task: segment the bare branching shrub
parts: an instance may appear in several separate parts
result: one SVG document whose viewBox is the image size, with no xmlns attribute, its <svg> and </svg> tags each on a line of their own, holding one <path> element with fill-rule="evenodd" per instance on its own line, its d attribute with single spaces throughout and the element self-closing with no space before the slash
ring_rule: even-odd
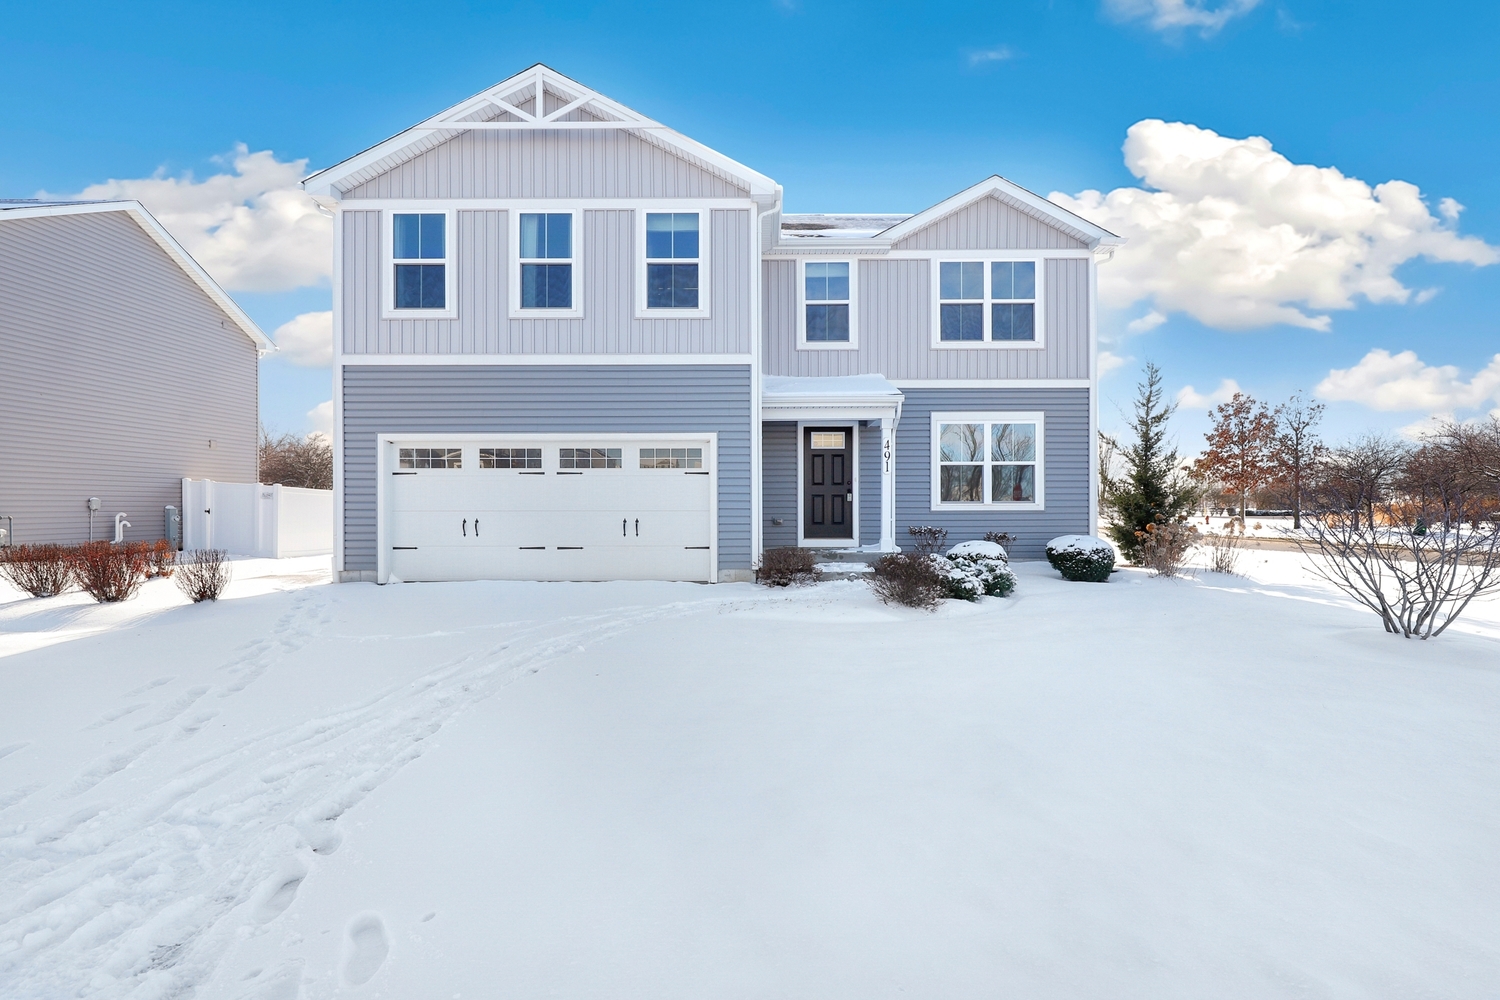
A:
<svg viewBox="0 0 1500 1000">
<path fill-rule="evenodd" d="M 821 578 L 823 573 L 817 568 L 814 550 L 794 547 L 767 549 L 762 558 L 761 564 L 756 570 L 756 582 L 774 587 L 783 587 L 817 583 Z"/>
<path fill-rule="evenodd" d="M 1206 543 L 1209 553 L 1209 569 L 1214 572 L 1232 575 L 1236 572 L 1245 530 L 1239 521 L 1231 519 L 1222 532 L 1206 534 Z"/>
<path fill-rule="evenodd" d="M 1325 511 L 1304 521 L 1304 533 L 1296 538 L 1316 573 L 1379 616 L 1387 633 L 1424 639 L 1439 635 L 1479 596 L 1500 591 L 1500 525 L 1467 523 L 1465 505 L 1450 497 L 1449 513 L 1454 519 L 1445 525 L 1440 512 L 1411 501 L 1362 502 L 1353 508 Z"/>
<path fill-rule="evenodd" d="M 985 541 L 992 542 L 999 545 L 1004 549 L 1008 556 L 1010 549 L 1016 540 L 1016 536 L 1007 532 L 999 532 L 991 531 L 985 533 L 983 537 Z"/>
<path fill-rule="evenodd" d="M 145 551 L 148 578 L 166 578 L 172 576 L 175 568 L 176 550 L 166 539 L 158 539 L 147 547 Z"/>
<path fill-rule="evenodd" d="M 216 601 L 228 584 L 231 575 L 226 551 L 211 549 L 188 551 L 178 563 L 176 581 L 180 589 L 195 603 L 207 600 Z"/>
<path fill-rule="evenodd" d="M 312 435 L 302 438 L 289 433 L 273 439 L 262 427 L 259 445 L 259 482 L 311 489 L 331 489 L 333 480 L 333 463 L 331 443 L 324 435 Z"/>
<path fill-rule="evenodd" d="M 98 541 L 83 543 L 67 550 L 67 556 L 74 580 L 80 588 L 100 603 L 111 603 L 126 600 L 133 596 L 145 580 L 148 564 L 145 546 L 138 543 L 124 544 Z"/>
<path fill-rule="evenodd" d="M 934 526 L 911 526 L 907 531 L 912 538 L 916 552 L 920 554 L 933 554 L 942 548 L 948 534 L 947 529 Z"/>
<path fill-rule="evenodd" d="M 1156 576 L 1172 577 L 1180 573 L 1192 548 L 1198 544 L 1196 527 L 1180 522 L 1155 522 L 1147 525 L 1145 529 L 1136 533 L 1138 544 L 1138 563 L 1153 571 Z"/>
<path fill-rule="evenodd" d="M 55 596 L 67 590 L 72 582 L 72 573 L 65 548 L 59 545 L 41 544 L 0 547 L 0 574 L 16 587 L 34 597 L 42 598 Z"/>
<path fill-rule="evenodd" d="M 883 557 L 874 564 L 871 586 L 878 598 L 884 603 L 895 603 L 910 607 L 925 609 L 935 608 L 947 595 L 946 581 L 936 565 L 931 552 L 895 552 Z"/>
</svg>

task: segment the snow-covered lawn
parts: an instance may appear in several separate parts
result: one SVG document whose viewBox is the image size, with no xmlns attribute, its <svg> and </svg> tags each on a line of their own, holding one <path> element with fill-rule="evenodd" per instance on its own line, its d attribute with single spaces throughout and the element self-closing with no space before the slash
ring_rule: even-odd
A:
<svg viewBox="0 0 1500 1000">
<path fill-rule="evenodd" d="M 186 607 L 171 582 L 153 582 L 130 604 L 101 608 L 76 595 L 38 602 L 0 593 L 0 997 L 22 1000 L 88 996 L 247 998 L 951 998 L 1496 997 L 1500 986 L 1500 608 L 1491 600 L 1441 639 L 1426 644 L 1385 636 L 1376 619 L 1302 577 L 1295 553 L 1249 551 L 1249 576 L 1159 580 L 1128 569 L 1105 585 L 1064 583 L 1043 564 L 1020 564 L 1017 596 L 921 613 L 879 606 L 861 581 L 774 593 L 747 585 L 571 584 L 326 585 L 325 560 L 240 562 L 227 600 Z"/>
</svg>

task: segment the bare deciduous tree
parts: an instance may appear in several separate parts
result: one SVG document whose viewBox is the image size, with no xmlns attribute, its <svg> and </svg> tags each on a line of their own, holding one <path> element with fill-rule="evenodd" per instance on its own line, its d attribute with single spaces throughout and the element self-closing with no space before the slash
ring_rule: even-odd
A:
<svg viewBox="0 0 1500 1000">
<path fill-rule="evenodd" d="M 1298 392 L 1288 402 L 1278 405 L 1272 415 L 1275 426 L 1271 457 L 1275 476 L 1287 497 L 1293 514 L 1293 530 L 1300 530 L 1302 506 L 1316 466 L 1326 449 L 1315 433 L 1325 408 L 1323 404 L 1309 401 Z"/>
<path fill-rule="evenodd" d="M 1389 499 L 1394 482 L 1408 455 L 1409 445 L 1384 435 L 1366 435 L 1351 443 L 1331 450 L 1319 465 L 1315 490 L 1317 494 L 1316 504 L 1320 511 L 1364 512 L 1370 528 L 1374 528 L 1375 506 Z"/>
<path fill-rule="evenodd" d="M 333 460 L 331 444 L 323 435 L 311 435 L 303 439 L 289 433 L 274 438 L 262 427 L 259 445 L 259 482 L 314 489 L 333 489 Z"/>
</svg>

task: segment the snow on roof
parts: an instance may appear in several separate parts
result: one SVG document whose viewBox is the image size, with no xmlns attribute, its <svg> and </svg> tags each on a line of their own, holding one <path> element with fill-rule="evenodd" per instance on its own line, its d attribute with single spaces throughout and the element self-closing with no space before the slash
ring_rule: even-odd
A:
<svg viewBox="0 0 1500 1000">
<path fill-rule="evenodd" d="M 909 214 L 783 214 L 781 221 L 781 237 L 783 241 L 827 239 L 831 238 L 844 239 L 871 238 L 909 218 Z"/>
</svg>

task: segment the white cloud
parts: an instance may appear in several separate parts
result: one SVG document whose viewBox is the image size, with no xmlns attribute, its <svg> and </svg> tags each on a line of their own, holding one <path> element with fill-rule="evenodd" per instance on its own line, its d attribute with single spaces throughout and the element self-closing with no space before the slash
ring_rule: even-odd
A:
<svg viewBox="0 0 1500 1000">
<path fill-rule="evenodd" d="M 1141 316 L 1129 322 L 1126 327 L 1127 331 L 1133 333 L 1146 332 L 1159 326 L 1166 322 L 1167 318 L 1163 313 L 1153 309 Z"/>
<path fill-rule="evenodd" d="M 277 355 L 297 365 L 308 367 L 328 367 L 332 364 L 333 350 L 332 311 L 319 311 L 300 314 L 278 328 L 271 337 L 280 349 Z"/>
<path fill-rule="evenodd" d="M 1439 287 L 1429 287 L 1418 291 L 1415 296 L 1414 300 L 1416 304 L 1422 304 L 1429 301 L 1438 295 L 1443 290 Z"/>
<path fill-rule="evenodd" d="M 1186 409 L 1209 409 L 1220 404 L 1228 402 L 1235 394 L 1241 391 L 1240 387 L 1234 379 L 1223 379 L 1217 388 L 1207 395 L 1197 392 L 1192 385 L 1185 386 L 1176 394 L 1176 401 L 1179 406 Z"/>
<path fill-rule="evenodd" d="M 331 399 L 318 404 L 307 412 L 306 416 L 308 423 L 312 428 L 308 436 L 320 435 L 324 437 L 331 438 L 334 427 L 334 418 L 333 403 Z"/>
<path fill-rule="evenodd" d="M 1431 366 L 1420 360 L 1414 351 L 1404 351 L 1393 355 L 1384 349 L 1373 349 L 1351 369 L 1333 369 L 1315 389 L 1317 396 L 1334 401 L 1352 401 L 1380 411 L 1420 411 L 1439 413 L 1478 408 L 1491 401 L 1500 401 L 1500 354 L 1495 355 L 1488 366 L 1466 381 L 1456 366 Z"/>
<path fill-rule="evenodd" d="M 991 49 L 971 51 L 968 57 L 970 66 L 978 66 L 990 63 L 1007 61 L 1013 58 L 1014 54 L 1009 46 L 1002 45 Z"/>
<path fill-rule="evenodd" d="M 1051 200 L 1131 240 L 1099 274 L 1100 297 L 1108 305 L 1122 309 L 1146 300 L 1157 313 L 1183 312 L 1216 329 L 1246 329 L 1282 323 L 1318 330 L 1328 330 L 1331 320 L 1322 310 L 1352 309 L 1358 296 L 1372 302 L 1407 302 L 1414 294 L 1395 277 L 1397 267 L 1414 258 L 1485 265 L 1500 262 L 1500 250 L 1474 237 L 1461 236 L 1450 226 L 1461 207 L 1450 199 L 1440 205 L 1444 220 L 1431 214 L 1417 186 L 1397 179 L 1372 187 L 1333 168 L 1292 163 L 1261 136 L 1235 140 L 1186 123 L 1146 119 L 1130 127 L 1124 147 L 1126 165 L 1145 185 L 1067 195 L 1056 191 Z"/>
<path fill-rule="evenodd" d="M 1097 357 L 1097 369 L 1098 377 L 1102 379 L 1111 372 L 1124 366 L 1130 359 L 1117 355 L 1107 350 L 1101 350 Z"/>
<path fill-rule="evenodd" d="M 1429 415 L 1397 429 L 1398 434 L 1410 440 L 1419 441 L 1426 436 L 1441 429 L 1454 421 L 1454 414 L 1449 412 Z"/>
<path fill-rule="evenodd" d="M 38 194 L 42 198 L 138 199 L 221 285 L 232 291 L 275 292 L 319 284 L 331 275 L 332 220 L 322 214 L 298 184 L 307 173 L 307 160 L 278 161 L 270 150 L 252 153 L 241 143 L 231 156 L 219 159 L 231 169 L 198 181 L 190 172 L 170 178 L 162 170 L 147 178 L 111 180 L 88 187 L 74 195 Z"/>
<path fill-rule="evenodd" d="M 1187 28 L 1198 28 L 1206 36 L 1216 32 L 1232 19 L 1248 13 L 1259 5 L 1260 0 L 1223 0 L 1216 4 L 1209 0 L 1105 0 L 1105 7 L 1120 19 L 1148 19 L 1151 27 L 1159 31 L 1172 31 Z"/>
</svg>

